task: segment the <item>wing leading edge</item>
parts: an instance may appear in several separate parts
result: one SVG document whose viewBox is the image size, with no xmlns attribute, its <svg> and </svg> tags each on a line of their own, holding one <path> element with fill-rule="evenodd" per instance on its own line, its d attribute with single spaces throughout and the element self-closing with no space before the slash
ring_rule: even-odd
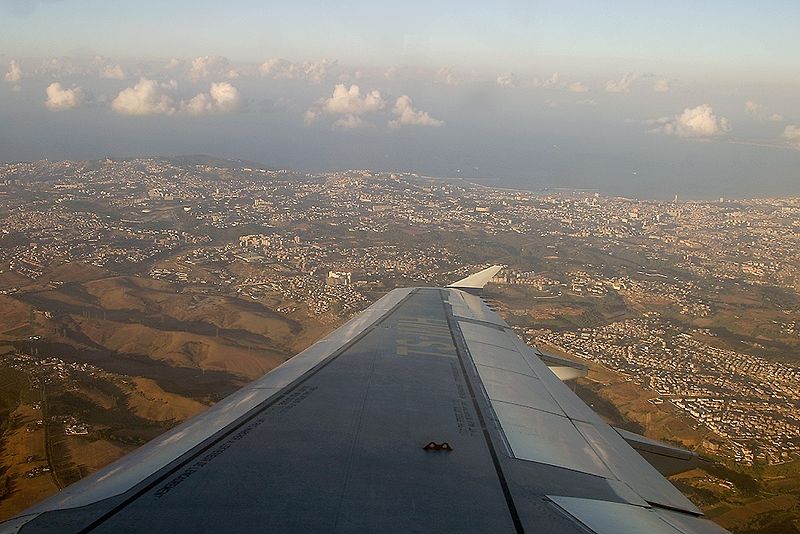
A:
<svg viewBox="0 0 800 534">
<path fill-rule="evenodd" d="M 481 299 L 458 289 L 417 288 L 392 291 L 356 318 L 283 365 L 186 423 L 2 525 L 0 530 L 29 532 L 109 532 L 137 530 L 184 532 L 253 530 L 368 532 L 422 530 L 548 532 L 613 532 L 716 533 L 725 531 L 703 518 L 698 510 L 558 379 L 534 349 L 525 345 Z"/>
</svg>

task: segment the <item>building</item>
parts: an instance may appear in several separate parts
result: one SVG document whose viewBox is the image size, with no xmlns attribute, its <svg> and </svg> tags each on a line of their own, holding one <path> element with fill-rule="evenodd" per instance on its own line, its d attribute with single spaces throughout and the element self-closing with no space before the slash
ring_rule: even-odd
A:
<svg viewBox="0 0 800 534">
<path fill-rule="evenodd" d="M 352 273 L 350 272 L 329 271 L 326 281 L 327 285 L 335 285 L 350 286 L 352 283 Z"/>
</svg>

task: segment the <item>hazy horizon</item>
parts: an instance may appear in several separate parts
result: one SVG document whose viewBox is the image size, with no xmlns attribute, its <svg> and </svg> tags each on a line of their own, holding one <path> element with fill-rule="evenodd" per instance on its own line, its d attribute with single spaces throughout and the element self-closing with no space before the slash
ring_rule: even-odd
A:
<svg viewBox="0 0 800 534">
<path fill-rule="evenodd" d="M 800 185 L 800 60 L 794 52 L 800 43 L 800 5 L 785 0 L 754 5 L 742 2 L 676 2 L 665 8 L 628 2 L 613 6 L 566 2 L 445 3 L 430 7 L 416 1 L 394 10 L 361 1 L 332 6 L 312 1 L 274 7 L 246 0 L 222 6 L 211 2 L 137 3 L 137 7 L 86 0 L 72 2 L 0 0 L 0 11 L 10 22 L 0 40 L 0 161 L 206 154 L 304 171 L 365 168 L 467 178 L 493 185 L 533 190 L 557 187 L 595 189 L 607 194 L 643 198 L 733 198 L 799 195 Z"/>
</svg>

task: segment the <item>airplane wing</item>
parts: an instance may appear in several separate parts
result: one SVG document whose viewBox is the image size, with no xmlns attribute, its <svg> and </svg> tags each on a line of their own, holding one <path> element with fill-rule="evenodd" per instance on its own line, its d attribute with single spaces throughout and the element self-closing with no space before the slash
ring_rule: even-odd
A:
<svg viewBox="0 0 800 534">
<path fill-rule="evenodd" d="M 718 533 L 726 531 L 703 518 L 700 511 L 548 369 L 537 350 L 526 345 L 480 298 L 455 288 L 411 288 L 394 290 L 329 336 L 218 404 L 93 475 L 78 482 L 0 526 L 5 532 L 377 532 L 406 532 L 669 533 Z"/>
<path fill-rule="evenodd" d="M 500 265 L 493 265 L 478 272 L 470 275 L 447 286 L 447 287 L 460 289 L 472 294 L 479 294 L 483 287 L 499 272 L 504 268 Z"/>
</svg>

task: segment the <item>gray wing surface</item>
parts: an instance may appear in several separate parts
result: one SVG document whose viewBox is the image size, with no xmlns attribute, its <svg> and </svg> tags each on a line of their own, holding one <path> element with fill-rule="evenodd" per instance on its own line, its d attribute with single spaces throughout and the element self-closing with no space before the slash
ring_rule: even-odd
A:
<svg viewBox="0 0 800 534">
<path fill-rule="evenodd" d="M 536 350 L 524 344 L 481 299 L 457 289 L 418 288 L 395 290 L 329 336 L 225 400 L 99 472 L 77 483 L 0 526 L 8 532 L 197 532 L 246 531 L 307 532 L 442 531 L 574 533 L 716 533 L 725 531 L 702 517 L 700 511 L 565 386 L 544 364 Z"/>
</svg>

